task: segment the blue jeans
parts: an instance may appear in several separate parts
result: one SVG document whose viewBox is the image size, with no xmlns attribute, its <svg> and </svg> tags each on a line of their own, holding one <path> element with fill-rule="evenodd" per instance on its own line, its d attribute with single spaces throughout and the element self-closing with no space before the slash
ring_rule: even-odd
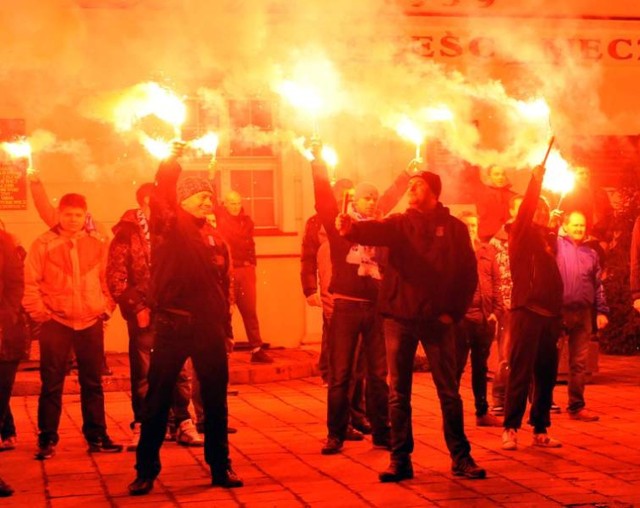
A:
<svg viewBox="0 0 640 508">
<path fill-rule="evenodd" d="M 508 361 L 510 353 L 510 311 L 505 309 L 498 326 L 496 337 L 498 356 L 498 363 L 492 385 L 492 398 L 494 407 L 504 407 L 505 401 L 505 393 L 509 370 L 509 366 Z"/>
<path fill-rule="evenodd" d="M 135 424 L 141 422 L 143 404 L 148 388 L 148 377 L 151 352 L 153 348 L 154 337 L 153 330 L 149 327 L 141 329 L 134 320 L 127 321 L 129 341 L 130 380 L 131 386 L 131 398 Z M 181 371 L 175 388 L 169 421 L 171 427 L 175 428 L 183 421 L 191 418 L 189 411 L 189 404 L 191 400 L 191 385 L 188 371 L 185 365 Z"/>
<path fill-rule="evenodd" d="M 329 340 L 329 379 L 327 421 L 329 436 L 344 440 L 349 422 L 353 391 L 353 382 L 357 374 L 357 357 L 361 337 L 361 348 L 366 360 L 366 410 L 371 424 L 374 438 L 383 439 L 388 433 L 388 399 L 389 389 L 386 381 L 387 365 L 384 340 L 381 331 L 381 321 L 377 314 L 375 302 L 365 301 L 353 301 L 337 298 L 334 303 L 334 310 L 331 318 Z"/>
<path fill-rule="evenodd" d="M 566 331 L 569 350 L 568 410 L 571 414 L 579 411 L 585 407 L 584 393 L 587 375 L 587 364 L 589 352 L 589 348 L 592 332 L 592 312 L 590 307 L 581 307 L 574 309 L 563 308 L 563 323 Z"/>
<path fill-rule="evenodd" d="M 58 429 L 61 414 L 63 389 L 68 358 L 71 348 L 74 350 L 78 366 L 78 376 L 81 389 L 80 397 L 83 422 L 82 432 L 88 441 L 94 441 L 106 435 L 104 396 L 102 382 L 102 373 L 104 358 L 103 321 L 99 320 L 93 325 L 83 330 L 75 330 L 53 320 L 42 323 L 40 338 L 40 375 L 42 384 L 38 405 L 38 413 L 39 441 L 40 445 L 59 442 Z"/>
<path fill-rule="evenodd" d="M 411 321 L 400 321 L 385 318 L 384 327 L 390 377 L 390 389 L 389 406 L 391 425 L 391 462 L 402 464 L 408 462 L 414 447 L 412 424 L 411 394 L 412 390 L 413 363 L 418 343 L 422 343 L 430 365 L 433 379 L 440 402 L 443 421 L 445 440 L 452 459 L 456 462 L 470 454 L 470 445 L 464 432 L 463 405 L 458 389 L 456 351 L 455 339 L 452 325 L 445 325 L 437 320 Z"/>
</svg>

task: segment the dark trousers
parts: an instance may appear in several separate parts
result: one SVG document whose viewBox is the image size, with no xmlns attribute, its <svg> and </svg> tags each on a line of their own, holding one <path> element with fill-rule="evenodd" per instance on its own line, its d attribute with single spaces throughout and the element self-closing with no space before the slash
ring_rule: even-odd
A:
<svg viewBox="0 0 640 508">
<path fill-rule="evenodd" d="M 322 324 L 322 330 L 320 352 L 318 367 L 321 377 L 325 383 L 328 383 L 329 375 L 329 363 L 328 358 L 329 342 L 330 317 L 323 313 Z"/>
<path fill-rule="evenodd" d="M 371 302 L 335 299 L 331 322 L 329 344 L 329 379 L 327 416 L 328 432 L 330 436 L 344 440 L 349 422 L 354 379 L 360 338 L 362 351 L 366 359 L 366 406 L 374 437 L 382 438 L 388 434 L 388 386 L 386 381 L 387 369 L 384 339 L 382 335 L 380 319 L 377 315 L 375 303 Z"/>
<path fill-rule="evenodd" d="M 140 441 L 137 449 L 136 466 L 138 476 L 142 478 L 155 478 L 161 470 L 159 452 L 164 439 L 173 390 L 178 376 L 186 361 L 190 357 L 199 380 L 204 411 L 205 459 L 214 474 L 221 474 L 230 465 L 227 430 L 228 411 L 227 406 L 228 365 L 224 330 L 221 324 L 215 321 L 215 316 L 206 315 L 184 316 L 160 311 L 153 318 L 155 337 L 149 371 L 149 386 L 144 405 Z"/>
<path fill-rule="evenodd" d="M 39 444 L 43 445 L 49 443 L 57 443 L 59 439 L 58 430 L 62 406 L 62 398 L 67 362 L 70 351 L 73 347 L 77 361 L 83 423 L 82 431 L 87 441 L 94 441 L 106 435 L 106 429 L 102 373 L 104 354 L 103 321 L 99 320 L 93 325 L 83 330 L 75 330 L 53 320 L 43 323 L 40 338 L 40 375 L 42 384 L 38 407 Z"/>
<path fill-rule="evenodd" d="M 262 343 L 257 313 L 256 271 L 256 266 L 250 265 L 248 266 L 234 267 L 233 274 L 233 283 L 235 302 L 242 318 L 248 342 L 252 348 L 260 347 Z"/>
<path fill-rule="evenodd" d="M 492 385 L 492 397 L 494 407 L 504 407 L 506 386 L 508 377 L 509 367 L 508 361 L 510 353 L 510 311 L 506 310 L 502 316 L 498 326 L 496 337 L 497 342 L 498 360 L 498 365 L 494 377 Z"/>
<path fill-rule="evenodd" d="M 587 379 L 587 365 L 593 326 L 592 322 L 593 318 L 591 308 L 587 307 L 581 307 L 573 309 L 563 308 L 563 322 L 566 334 L 569 351 L 568 410 L 571 414 L 577 412 L 585 407 L 584 393 Z"/>
<path fill-rule="evenodd" d="M 456 374 L 456 347 L 453 326 L 443 324 L 437 320 L 400 322 L 393 319 L 385 319 L 384 328 L 390 377 L 390 395 L 389 404 L 391 423 L 391 461 L 398 463 L 407 463 L 414 448 L 412 428 L 412 412 L 411 403 L 413 364 L 418 342 L 421 342 L 428 359 L 439 399 L 442 413 L 445 440 L 452 459 L 456 462 L 470 454 L 470 445 L 464 432 L 463 405 L 458 389 Z"/>
<path fill-rule="evenodd" d="M 487 364 L 495 330 L 495 326 L 485 322 L 479 323 L 464 319 L 455 326 L 457 358 L 457 380 L 459 384 L 467 362 L 467 356 L 471 355 L 472 388 L 475 402 L 476 416 L 483 416 L 488 412 L 487 391 L 487 377 L 488 369 Z"/>
<path fill-rule="evenodd" d="M 552 394 L 557 375 L 558 353 L 557 343 L 561 330 L 561 319 L 557 317 L 547 317 L 526 309 L 516 309 L 511 311 L 511 352 L 509 362 L 509 375 L 506 390 L 504 428 L 519 429 L 526 409 L 527 399 L 533 375 L 533 388 L 530 420 L 535 432 L 543 434 L 550 425 L 550 409 L 552 401 Z"/>
<path fill-rule="evenodd" d="M 142 329 L 133 321 L 127 321 L 129 340 L 129 351 L 132 406 L 135 424 L 141 422 L 144 399 L 148 390 L 148 377 L 151 351 L 154 343 L 154 335 L 150 327 Z M 173 403 L 171 410 L 170 425 L 175 427 L 185 420 L 191 418 L 189 411 L 189 405 L 191 398 L 191 388 L 188 370 L 185 366 L 180 372 L 173 394 Z"/>
<path fill-rule="evenodd" d="M 351 422 L 356 424 L 362 424 L 367 417 L 366 411 L 365 400 L 366 359 L 362 349 L 362 342 L 359 343 L 352 385 L 350 389 L 351 411 Z M 323 313 L 323 321 L 322 338 L 319 365 L 319 369 L 323 380 L 328 384 L 329 378 L 329 341 L 330 317 Z"/>
<path fill-rule="evenodd" d="M 19 361 L 0 361 L 0 438 L 5 439 L 16 435 L 16 431 L 12 413 L 10 407 L 10 399 L 19 363 Z"/>
</svg>

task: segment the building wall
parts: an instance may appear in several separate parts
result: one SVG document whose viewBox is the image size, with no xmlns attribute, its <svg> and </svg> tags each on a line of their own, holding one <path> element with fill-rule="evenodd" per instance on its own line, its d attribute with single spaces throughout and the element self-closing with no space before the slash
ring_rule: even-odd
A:
<svg viewBox="0 0 640 508">
<path fill-rule="evenodd" d="M 537 78 L 533 89 L 554 83 L 554 68 L 547 49 L 536 46 L 541 40 L 568 41 L 561 50 L 571 52 L 576 86 L 565 80 L 555 94 L 578 106 L 564 108 L 560 128 L 570 124 L 577 134 L 637 134 L 640 130 L 640 50 L 640 13 L 635 2 L 585 0 L 570 2 L 543 0 L 528 2 L 477 1 L 455 2 L 450 0 L 406 1 L 406 7 L 410 14 L 406 29 L 421 45 L 422 56 L 471 77 L 498 79 L 511 91 L 523 92 L 533 69 Z M 300 288 L 298 258 L 304 222 L 313 212 L 313 195 L 308 163 L 291 148 L 283 145 L 275 171 L 276 214 L 280 235 L 257 236 L 258 270 L 258 311 L 264 340 L 275 346 L 291 347 L 319 340 L 321 318 L 319 310 L 307 307 Z M 110 127 L 92 122 L 73 113 L 82 96 L 71 95 L 71 100 L 56 106 L 56 119 L 32 117 L 29 108 L 14 101 L 0 105 L 0 118 L 25 117 L 29 131 L 36 127 L 53 131 L 62 139 L 86 139 L 95 155 L 88 165 L 77 163 L 84 147 L 75 146 L 66 151 L 39 155 L 36 161 L 53 202 L 67 191 L 86 193 L 91 211 L 96 219 L 111 228 L 125 209 L 135 207 L 134 192 L 138 185 L 153 178 L 156 161 L 137 156 L 135 165 L 129 148 L 115 140 Z M 413 155 L 413 148 L 405 143 L 378 136 L 372 140 L 356 139 L 348 124 L 337 119 L 320 125 L 321 134 L 328 140 L 342 143 L 343 164 L 338 167 L 338 176 L 371 181 L 383 188 Z M 8 211 L 1 213 L 7 229 L 13 232 L 28 246 L 44 229 L 30 200 L 27 211 Z M 127 350 L 126 331 L 119 316 L 115 316 L 107 331 L 107 350 Z M 575 92 L 585 75 L 597 92 L 598 120 Z M 527 27 L 520 48 L 531 56 L 517 64 L 505 56 L 515 43 L 509 26 Z M 244 331 L 236 313 L 233 324 L 238 340 L 244 340 Z M 109 14 L 113 20 L 129 16 L 124 8 Z M 185 160 L 185 169 L 203 169 L 202 163 Z M 135 27 L 135 19 L 127 19 L 127 26 Z M 491 122 L 489 115 L 480 121 Z"/>
</svg>

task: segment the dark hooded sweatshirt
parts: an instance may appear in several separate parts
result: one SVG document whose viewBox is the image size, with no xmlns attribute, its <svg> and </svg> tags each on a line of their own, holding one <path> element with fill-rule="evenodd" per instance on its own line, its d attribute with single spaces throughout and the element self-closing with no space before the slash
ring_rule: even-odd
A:
<svg viewBox="0 0 640 508">
<path fill-rule="evenodd" d="M 563 284 L 556 260 L 557 232 L 533 223 L 533 219 L 540 197 L 542 183 L 532 176 L 517 216 L 509 231 L 509 258 L 513 283 L 511 309 L 524 308 L 545 316 L 561 316 L 563 298 Z"/>
</svg>

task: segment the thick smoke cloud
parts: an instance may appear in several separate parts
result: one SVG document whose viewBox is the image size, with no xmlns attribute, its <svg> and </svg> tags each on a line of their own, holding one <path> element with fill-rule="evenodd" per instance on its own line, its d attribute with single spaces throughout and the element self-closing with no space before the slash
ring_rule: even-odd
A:
<svg viewBox="0 0 640 508">
<path fill-rule="evenodd" d="M 436 137 L 456 155 L 480 166 L 499 164 L 515 167 L 528 165 L 526 155 L 533 145 L 544 146 L 552 129 L 568 139 L 584 121 L 606 123 L 598 104 L 599 65 L 584 66 L 568 57 L 551 65 L 537 43 L 540 25 L 515 24 L 511 21 L 485 23 L 482 19 L 458 24 L 461 30 L 478 31 L 497 42 L 498 53 L 494 59 L 446 67 L 420 55 L 411 36 L 416 32 L 415 21 L 405 16 L 398 4 L 384 0 L 309 0 L 301 3 L 284 0 L 245 1 L 241 0 L 25 0 L 0 3 L 0 92 L 3 96 L 2 117 L 26 117 L 29 130 L 54 133 L 35 158 L 44 171 L 57 171 L 59 166 L 81 178 L 132 178 L 151 174 L 148 168 L 154 163 L 135 142 L 135 138 L 115 131 L 110 114 L 120 93 L 138 83 L 153 80 L 168 86 L 180 94 L 199 96 L 209 110 L 223 114 L 225 97 L 274 97 L 283 78 L 315 85 L 327 100 L 315 119 L 283 102 L 276 112 L 279 129 L 270 135 L 247 128 L 242 134 L 249 139 L 261 135 L 260 142 L 275 140 L 288 144 L 299 135 L 310 136 L 314 131 L 336 147 L 345 165 L 361 176 L 382 170 L 383 165 L 405 163 L 413 156 L 415 146 L 398 138 L 393 127 L 402 114 L 422 124 L 428 137 Z M 552 109 L 551 117 L 525 122 L 519 112 L 521 103 L 545 96 Z M 446 105 L 455 116 L 452 122 L 425 122 L 418 112 L 425 107 Z M 497 69 L 507 61 L 514 71 L 509 82 L 499 82 Z M 544 2 L 530 1 L 530 12 L 535 12 Z M 562 30 L 572 29 L 565 20 Z"/>
</svg>

